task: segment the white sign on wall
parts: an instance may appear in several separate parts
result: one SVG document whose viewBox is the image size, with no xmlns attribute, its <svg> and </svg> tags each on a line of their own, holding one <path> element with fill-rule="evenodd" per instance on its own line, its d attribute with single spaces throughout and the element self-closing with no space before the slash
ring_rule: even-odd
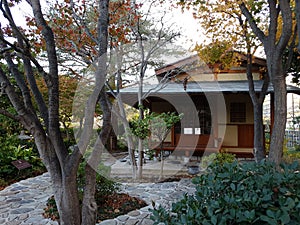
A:
<svg viewBox="0 0 300 225">
<path fill-rule="evenodd" d="M 195 134 L 200 135 L 201 133 L 201 128 L 195 128 Z"/>
<path fill-rule="evenodd" d="M 193 134 L 193 128 L 184 128 L 184 134 Z"/>
</svg>

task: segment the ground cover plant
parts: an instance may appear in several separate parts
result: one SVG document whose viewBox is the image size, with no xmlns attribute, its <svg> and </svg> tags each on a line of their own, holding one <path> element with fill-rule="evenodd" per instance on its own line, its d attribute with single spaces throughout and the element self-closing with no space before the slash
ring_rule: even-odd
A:
<svg viewBox="0 0 300 225">
<path fill-rule="evenodd" d="M 162 222 L 168 225 L 191 224 L 195 225 L 199 224 L 204 225 L 253 224 L 257 225 L 262 224 L 290 224 L 300 224 L 300 180 L 299 165 L 297 162 L 290 164 L 282 164 L 280 168 L 269 162 L 263 162 L 258 164 L 249 162 L 240 164 L 236 161 L 232 163 L 216 164 L 211 164 L 208 168 L 207 173 L 200 175 L 193 179 L 193 182 L 196 186 L 196 192 L 192 195 L 185 195 L 183 199 L 173 204 L 171 210 L 167 210 L 159 206 L 153 209 L 151 218 L 155 224 Z"/>
<path fill-rule="evenodd" d="M 20 180 L 30 177 L 36 176 L 41 174 L 45 172 L 46 170 L 40 158 L 37 150 L 33 141 L 29 140 L 21 140 L 15 135 L 4 135 L 0 137 L 0 191 L 8 185 Z M 25 160 L 32 165 L 30 166 L 32 167 L 21 170 L 19 170 L 11 164 L 12 162 L 20 159 Z"/>
</svg>

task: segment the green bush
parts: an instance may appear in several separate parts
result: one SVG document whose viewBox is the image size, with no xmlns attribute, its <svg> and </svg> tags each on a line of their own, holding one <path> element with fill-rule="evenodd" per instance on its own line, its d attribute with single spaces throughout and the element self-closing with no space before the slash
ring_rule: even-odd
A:
<svg viewBox="0 0 300 225">
<path fill-rule="evenodd" d="M 274 165 L 269 162 L 265 162 L 260 164 L 250 163 L 239 164 L 236 161 L 230 164 L 214 165 L 209 167 L 209 172 L 200 176 L 195 178 L 193 182 L 196 186 L 196 191 L 194 195 L 185 195 L 183 199 L 173 204 L 170 211 L 160 207 L 153 209 L 151 219 L 157 224 L 161 222 L 168 225 L 190 224 L 195 225 L 199 224 L 208 225 L 212 224 L 215 225 L 229 224 L 236 225 L 253 224 L 257 225 L 264 224 L 290 224 L 300 224 L 300 176 L 298 163 L 288 164 L 281 165 L 280 171 Z"/>
<path fill-rule="evenodd" d="M 231 163 L 235 161 L 236 160 L 235 155 L 229 153 L 223 152 L 219 152 L 221 153 L 213 153 L 209 155 L 205 156 L 201 159 L 201 167 L 204 169 L 211 165 L 223 165 L 225 163 Z"/>
<path fill-rule="evenodd" d="M 120 187 L 120 183 L 118 183 L 114 181 L 107 178 L 105 178 L 109 175 L 110 171 L 110 167 L 106 166 L 105 165 L 101 163 L 99 166 L 99 172 L 101 172 L 101 174 L 97 173 L 96 178 L 96 190 L 97 196 L 102 196 L 109 195 L 118 191 Z M 85 167 L 86 163 L 85 162 L 80 164 L 77 175 L 77 180 L 79 191 L 80 196 L 84 195 L 83 194 L 83 189 L 85 185 Z"/>
<path fill-rule="evenodd" d="M 13 161 L 21 159 L 28 161 L 32 166 L 34 171 L 35 169 L 40 171 L 45 169 L 40 158 L 37 150 L 33 142 L 21 140 L 15 135 L 4 136 L 0 137 L 0 178 L 10 179 L 11 178 L 15 178 L 18 174 L 19 171 L 10 163 Z"/>
</svg>

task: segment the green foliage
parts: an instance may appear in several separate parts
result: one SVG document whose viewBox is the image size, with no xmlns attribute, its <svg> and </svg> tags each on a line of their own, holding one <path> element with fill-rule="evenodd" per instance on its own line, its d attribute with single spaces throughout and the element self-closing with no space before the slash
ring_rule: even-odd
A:
<svg viewBox="0 0 300 225">
<path fill-rule="evenodd" d="M 0 134 L 1 136 L 12 135 L 20 132 L 22 128 L 21 124 L 18 122 L 1 114 L 0 115 Z M 10 106 L 5 106 L 1 98 L 0 102 L 0 106 L 4 107 L 10 113 L 14 115 L 15 114 L 15 110 Z M 2 96 L 1 97 L 2 99 Z"/>
<path fill-rule="evenodd" d="M 146 138 L 150 135 L 150 131 L 148 117 L 147 117 L 143 119 L 135 119 L 131 121 L 130 120 L 130 125 L 131 131 L 135 136 L 141 139 L 145 139 Z"/>
<path fill-rule="evenodd" d="M 118 140 L 117 143 L 117 149 L 121 151 L 125 151 L 123 152 L 128 151 L 128 146 L 123 142 L 125 141 L 122 141 Z"/>
<path fill-rule="evenodd" d="M 300 152 L 298 148 L 297 149 L 297 145 L 295 149 L 296 150 L 292 150 L 288 149 L 285 147 L 283 151 L 283 158 L 284 162 L 290 163 L 296 160 L 298 160 L 300 163 Z"/>
<path fill-rule="evenodd" d="M 120 184 L 113 181 L 105 177 L 110 173 L 110 167 L 103 165 L 105 164 L 100 164 L 99 167 L 99 171 L 101 171 L 101 174 L 97 173 L 96 180 L 96 192 L 98 196 L 103 196 L 114 193 L 119 190 Z M 86 164 L 85 162 L 80 164 L 78 171 L 77 178 L 78 188 L 81 196 L 82 196 L 84 187 L 85 185 L 85 168 Z"/>
<path fill-rule="evenodd" d="M 9 177 L 14 177 L 17 175 L 18 171 L 11 163 L 13 161 L 21 159 L 28 161 L 33 167 L 33 169 L 40 170 L 44 168 L 44 167 L 38 154 L 37 150 L 32 142 L 18 139 L 16 135 L 11 135 L 13 136 L 8 136 L 0 137 L 0 177 L 11 178 Z"/>
<path fill-rule="evenodd" d="M 235 161 L 236 160 L 235 155 L 229 153 L 221 152 L 219 153 L 213 153 L 209 155 L 202 157 L 201 162 L 201 167 L 204 169 L 211 165 L 223 165 L 225 163 L 231 163 Z"/>
<path fill-rule="evenodd" d="M 143 119 L 137 118 L 130 121 L 130 125 L 132 133 L 136 136 L 142 139 L 144 139 L 150 136 L 151 135 L 155 136 L 157 138 L 161 139 L 160 141 L 166 137 L 163 137 L 167 134 L 173 125 L 181 120 L 182 116 L 183 115 L 178 115 L 174 112 L 168 112 L 160 113 L 160 114 L 152 112 L 151 114 L 147 113 L 144 117 Z"/>
<path fill-rule="evenodd" d="M 237 160 L 232 163 L 216 164 L 209 167 L 210 171 L 195 178 L 193 182 L 196 186 L 196 191 L 194 195 L 185 195 L 183 199 L 173 204 L 170 211 L 160 207 L 151 210 L 153 214 L 150 218 L 157 224 L 161 222 L 171 225 L 188 224 L 214 225 L 237 224 L 253 224 L 257 225 L 262 224 L 300 224 L 300 176 L 298 163 L 288 164 L 282 164 L 279 171 L 276 166 L 269 162 L 264 162 L 259 164 L 253 163 L 248 163 L 238 164 Z"/>
<path fill-rule="evenodd" d="M 234 154 L 223 152 L 221 152 L 217 154 L 216 153 L 216 157 L 213 162 L 213 165 L 217 165 L 221 166 L 225 164 L 226 163 L 233 163 L 236 159 Z"/>
<path fill-rule="evenodd" d="M 205 169 L 210 165 L 211 165 L 216 158 L 217 153 L 216 155 L 216 153 L 211 153 L 213 154 L 210 154 L 201 158 L 201 166 L 204 170 Z"/>
</svg>

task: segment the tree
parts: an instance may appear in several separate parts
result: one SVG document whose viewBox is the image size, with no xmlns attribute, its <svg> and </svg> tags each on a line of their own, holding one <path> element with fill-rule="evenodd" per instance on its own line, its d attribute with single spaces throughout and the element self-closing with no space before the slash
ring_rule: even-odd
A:
<svg viewBox="0 0 300 225">
<path fill-rule="evenodd" d="M 147 98 L 151 91 L 157 91 L 157 89 L 162 88 L 168 80 L 167 77 L 171 74 L 167 74 L 165 78 L 158 84 L 156 89 L 154 89 L 147 93 L 143 93 L 143 87 L 149 68 L 159 65 L 163 61 L 159 59 L 168 52 L 178 52 L 178 49 L 174 50 L 170 50 L 166 45 L 171 43 L 180 33 L 172 31 L 172 26 L 167 25 L 163 15 L 157 18 L 150 19 L 152 5 L 157 1 L 152 1 L 147 9 L 143 12 L 140 7 L 136 7 L 136 3 L 132 2 L 130 12 L 135 18 L 137 20 L 128 27 L 129 41 L 126 45 L 119 43 L 115 48 L 117 57 L 114 70 L 117 85 L 115 93 L 111 88 L 111 93 L 117 101 L 118 106 L 118 110 L 117 114 L 121 120 L 126 134 L 127 143 L 129 148 L 129 154 L 131 161 L 134 178 L 137 168 L 137 178 L 141 179 L 142 175 L 143 159 L 144 155 L 143 142 L 143 138 L 136 136 L 138 139 L 138 164 L 136 164 L 135 159 L 134 150 L 132 149 L 133 145 L 132 135 L 123 105 L 122 98 L 122 94 L 120 90 L 124 77 L 135 77 L 136 83 L 138 87 L 138 102 L 139 118 L 140 122 L 144 121 L 144 100 Z"/>
<path fill-rule="evenodd" d="M 285 77 L 286 77 L 287 70 L 283 66 L 283 55 L 285 50 L 289 44 L 292 36 L 293 30 L 292 26 L 293 22 L 292 8 L 290 1 L 281 0 L 277 1 L 270 0 L 266 3 L 268 11 L 268 20 L 267 31 L 262 30 L 258 25 L 259 11 L 250 12 L 249 9 L 250 5 L 243 1 L 239 2 L 240 8 L 243 14 L 247 19 L 254 33 L 262 43 L 266 57 L 268 73 L 274 89 L 274 124 L 272 130 L 269 159 L 278 165 L 281 161 L 282 155 L 286 122 L 287 112 L 287 102 L 286 98 L 287 94 Z M 264 4 L 264 1 L 259 1 L 258 4 Z M 281 27 L 281 32 L 279 33 L 279 27 Z M 281 16 L 282 20 L 278 20 Z"/>
<path fill-rule="evenodd" d="M 212 39 L 212 43 L 206 44 L 197 44 L 195 48 L 199 55 L 206 63 L 210 64 L 221 63 L 223 67 L 229 67 L 235 64 L 238 56 L 233 52 L 237 49 L 241 51 L 245 51 L 247 56 L 247 76 L 249 87 L 249 93 L 253 104 L 254 112 L 254 156 L 256 161 L 260 161 L 265 158 L 264 137 L 263 114 L 263 103 L 268 89 L 269 79 L 268 74 L 265 73 L 263 78 L 264 82 L 259 95 L 255 92 L 252 71 L 252 59 L 259 45 L 258 41 L 254 34 L 250 30 L 248 22 L 242 15 L 237 1 L 209 1 L 205 2 L 199 1 L 180 1 L 181 5 L 189 8 L 193 6 L 195 11 L 194 16 L 198 19 L 205 30 L 206 34 Z M 253 4 L 253 8 L 251 8 L 251 12 L 258 11 L 262 12 L 262 8 L 261 4 Z"/>
<path fill-rule="evenodd" d="M 40 33 L 47 64 L 47 71 L 40 63 L 37 56 L 38 50 L 30 38 L 33 34 L 28 34 L 25 29 L 16 25 L 11 8 L 20 1 L 12 1 L 2 0 L 0 7 L 1 12 L 6 19 L 7 23 L 0 31 L 0 45 L 1 57 L 0 76 L 1 90 L 6 93 L 16 111 L 17 115 L 12 114 L 1 108 L 1 113 L 9 116 L 22 124 L 34 138 L 37 147 L 42 160 L 50 174 L 55 198 L 60 216 L 60 224 L 95 224 L 95 215 L 97 206 L 94 199 L 96 166 L 102 149 L 101 142 L 105 143 L 110 126 L 107 111 L 108 104 L 103 86 L 106 76 L 108 24 L 108 0 L 99 0 L 97 7 L 100 16 L 97 22 L 96 43 L 97 47 L 97 65 L 95 73 L 95 86 L 86 104 L 84 125 L 82 135 L 71 153 L 65 146 L 60 129 L 59 110 L 59 67 L 57 45 L 57 40 L 50 23 L 45 20 L 40 2 L 36 0 L 28 1 L 33 13 L 34 20 Z M 97 151 L 93 151 L 92 156 L 89 160 L 86 169 L 86 182 L 81 212 L 76 179 L 78 167 L 86 150 L 92 131 L 95 107 L 99 98 L 104 114 L 104 124 L 95 145 Z M 35 72 L 39 73 L 45 81 L 48 91 L 48 104 L 37 87 Z M 2 69 L 4 60 L 8 68 L 8 72 Z M 33 98 L 37 105 L 36 111 L 33 104 Z M 21 68 L 17 63 L 23 64 Z"/>
<path fill-rule="evenodd" d="M 178 115 L 174 112 L 171 113 L 169 112 L 165 113 L 157 114 L 154 113 L 150 114 L 150 138 L 154 140 L 158 140 L 158 141 L 160 148 L 160 155 L 161 165 L 159 181 L 163 178 L 163 174 L 164 158 L 163 143 L 170 131 L 173 126 L 180 121 L 183 115 L 184 114 Z"/>
</svg>

